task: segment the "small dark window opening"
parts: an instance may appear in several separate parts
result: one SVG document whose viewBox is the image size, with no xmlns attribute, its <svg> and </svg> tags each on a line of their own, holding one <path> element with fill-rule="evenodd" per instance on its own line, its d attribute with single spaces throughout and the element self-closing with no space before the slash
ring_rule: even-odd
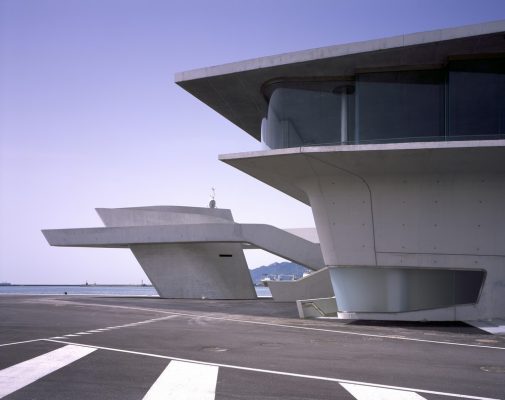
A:
<svg viewBox="0 0 505 400">
<path fill-rule="evenodd" d="M 232 254 L 219 254 L 219 257 L 232 257 Z"/>
</svg>

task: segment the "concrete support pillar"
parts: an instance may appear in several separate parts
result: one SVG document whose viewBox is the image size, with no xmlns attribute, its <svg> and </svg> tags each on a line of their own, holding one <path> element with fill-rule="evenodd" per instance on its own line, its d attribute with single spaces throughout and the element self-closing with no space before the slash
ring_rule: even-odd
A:
<svg viewBox="0 0 505 400">
<path fill-rule="evenodd" d="M 348 129 L 348 125 L 347 114 L 348 102 L 347 89 L 348 88 L 344 87 L 341 92 L 341 108 L 340 112 L 341 116 L 341 143 L 343 144 L 347 143 L 348 139 L 347 131 Z"/>
</svg>

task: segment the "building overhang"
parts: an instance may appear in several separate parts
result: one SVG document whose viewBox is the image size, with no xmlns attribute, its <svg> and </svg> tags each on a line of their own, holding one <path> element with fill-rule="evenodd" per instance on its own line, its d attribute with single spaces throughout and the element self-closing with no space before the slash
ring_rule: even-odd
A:
<svg viewBox="0 0 505 400">
<path fill-rule="evenodd" d="M 487 140 L 482 141 L 428 142 L 380 144 L 346 145 L 303 147 L 219 155 L 220 160 L 240 170 L 304 203 L 309 204 L 308 196 L 300 187 L 300 182 L 314 177 L 331 176 L 336 170 L 345 171 L 364 179 L 371 175 L 417 174 L 478 173 L 505 174 L 505 140 Z"/>
<path fill-rule="evenodd" d="M 262 89 L 266 83 L 299 78 L 319 78 L 351 76 L 359 72 L 378 71 L 387 69 L 438 68 L 445 65 L 452 58 L 499 54 L 505 53 L 505 20 L 404 35 L 386 38 L 320 48 L 277 55 L 177 73 L 174 80 L 177 84 L 255 138 L 260 141 L 261 131 L 261 121 L 267 110 L 267 101 Z"/>
</svg>

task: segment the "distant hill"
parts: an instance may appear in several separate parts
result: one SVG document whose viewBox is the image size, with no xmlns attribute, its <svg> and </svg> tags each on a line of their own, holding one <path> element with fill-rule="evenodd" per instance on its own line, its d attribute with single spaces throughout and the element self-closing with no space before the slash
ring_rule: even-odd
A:
<svg viewBox="0 0 505 400">
<path fill-rule="evenodd" d="M 290 262 L 285 262 L 277 263 L 277 262 L 266 266 L 263 266 L 250 270 L 251 277 L 254 284 L 259 284 L 262 278 L 266 277 L 268 275 L 294 275 L 296 279 L 302 277 L 303 273 L 310 270 L 306 268 L 297 264 Z"/>
</svg>

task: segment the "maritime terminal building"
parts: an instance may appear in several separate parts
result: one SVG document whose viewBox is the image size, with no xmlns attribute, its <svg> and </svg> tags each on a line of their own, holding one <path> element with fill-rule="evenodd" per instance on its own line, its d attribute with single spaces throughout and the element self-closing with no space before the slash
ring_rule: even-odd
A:
<svg viewBox="0 0 505 400">
<path fill-rule="evenodd" d="M 305 279 L 307 286 L 330 288 L 330 297 L 339 318 L 417 320 L 468 320 L 505 318 L 505 20 L 488 23 L 398 36 L 272 56 L 178 73 L 175 79 L 177 84 L 240 128 L 260 142 L 258 148 L 244 153 L 219 155 L 220 160 L 312 207 L 325 277 L 319 271 Z M 317 299 L 310 303 L 317 309 Z"/>
<path fill-rule="evenodd" d="M 329 268 L 338 310 L 342 317 L 360 318 L 465 320 L 505 316 L 505 21 L 413 34 L 285 54 L 185 72 L 176 75 L 176 83 L 262 143 L 265 150 L 219 156 L 220 160 L 312 207 L 325 265 Z"/>
</svg>

